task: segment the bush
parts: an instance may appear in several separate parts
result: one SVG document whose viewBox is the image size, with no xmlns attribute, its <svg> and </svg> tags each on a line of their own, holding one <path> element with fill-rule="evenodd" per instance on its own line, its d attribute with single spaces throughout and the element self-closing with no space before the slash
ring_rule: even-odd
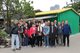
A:
<svg viewBox="0 0 80 53">
<path fill-rule="evenodd" d="M 5 39 L 5 37 L 9 36 L 8 35 L 5 31 L 0 30 L 0 37 L 1 37 Z"/>
</svg>

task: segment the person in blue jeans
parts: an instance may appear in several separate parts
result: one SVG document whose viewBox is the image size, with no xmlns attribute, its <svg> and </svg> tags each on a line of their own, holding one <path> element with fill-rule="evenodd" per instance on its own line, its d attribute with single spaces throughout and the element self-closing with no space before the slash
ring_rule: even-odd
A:
<svg viewBox="0 0 80 53">
<path fill-rule="evenodd" d="M 48 47 L 49 45 L 49 37 L 50 27 L 49 27 L 47 22 L 45 22 L 45 26 L 43 28 L 44 39 L 45 47 Z"/>
<path fill-rule="evenodd" d="M 11 47 L 14 52 L 16 48 L 16 50 L 17 50 L 21 49 L 19 48 L 20 46 L 20 44 L 18 32 L 18 24 L 14 23 L 13 27 L 12 25 L 10 36 L 11 34 Z"/>
</svg>

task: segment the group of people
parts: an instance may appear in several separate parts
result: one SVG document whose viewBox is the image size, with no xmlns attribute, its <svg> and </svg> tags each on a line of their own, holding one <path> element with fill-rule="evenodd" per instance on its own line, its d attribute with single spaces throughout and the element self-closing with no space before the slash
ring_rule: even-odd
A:
<svg viewBox="0 0 80 53">
<path fill-rule="evenodd" d="M 56 47 L 58 45 L 62 46 L 66 46 L 66 39 L 67 41 L 67 45 L 69 48 L 69 37 L 71 33 L 71 29 L 69 25 L 67 19 L 66 21 L 58 22 L 56 21 L 58 20 L 55 20 L 52 22 L 48 20 L 49 21 L 42 21 L 44 20 L 38 21 L 33 21 L 35 20 L 31 21 L 28 21 L 26 22 L 21 19 L 22 20 L 20 20 L 16 23 L 17 22 L 13 23 L 12 24 L 11 31 L 10 36 L 11 34 L 11 46 L 13 50 L 16 49 L 20 49 L 22 45 L 23 46 L 27 46 L 36 47 L 34 46 L 43 47 L 41 46 L 48 47 Z"/>
</svg>

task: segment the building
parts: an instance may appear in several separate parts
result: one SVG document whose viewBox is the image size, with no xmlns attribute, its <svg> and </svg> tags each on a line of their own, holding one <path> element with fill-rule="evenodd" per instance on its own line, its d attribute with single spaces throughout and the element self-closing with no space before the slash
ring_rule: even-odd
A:
<svg viewBox="0 0 80 53">
<path fill-rule="evenodd" d="M 64 8 L 62 9 L 54 10 L 42 12 L 39 12 L 35 14 L 36 16 L 35 20 L 36 19 L 42 19 L 47 20 L 54 21 L 55 19 L 60 22 L 64 20 L 68 20 L 69 23 L 71 28 L 72 34 L 78 33 L 79 31 L 79 20 L 80 16 L 79 15 L 74 9 L 68 8 Z"/>
<path fill-rule="evenodd" d="M 60 9 L 60 7 L 57 3 L 55 6 L 51 6 L 50 9 L 51 10 L 55 10 Z"/>
</svg>

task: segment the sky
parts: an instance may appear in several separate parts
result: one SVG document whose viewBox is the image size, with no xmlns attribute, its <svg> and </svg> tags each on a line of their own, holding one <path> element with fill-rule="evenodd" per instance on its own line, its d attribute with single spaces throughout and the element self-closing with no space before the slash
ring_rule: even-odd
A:
<svg viewBox="0 0 80 53">
<path fill-rule="evenodd" d="M 61 9 L 62 7 L 66 6 L 66 2 L 70 3 L 70 0 L 29 0 L 35 2 L 31 5 L 33 6 L 35 10 L 38 9 L 42 10 L 43 11 L 49 11 L 51 6 L 54 6 L 55 4 L 59 4 Z"/>
<path fill-rule="evenodd" d="M 40 9 L 42 11 L 49 11 L 51 6 L 53 6 L 57 4 L 59 4 L 61 9 L 62 7 L 66 6 L 66 1 L 68 4 L 71 3 L 70 0 L 25 0 L 28 1 L 33 1 L 33 4 L 31 4 L 34 8 L 34 10 Z M 4 9 L 6 9 L 5 5 L 3 5 Z M 20 1 L 21 1 L 22 0 L 20 0 Z"/>
</svg>

